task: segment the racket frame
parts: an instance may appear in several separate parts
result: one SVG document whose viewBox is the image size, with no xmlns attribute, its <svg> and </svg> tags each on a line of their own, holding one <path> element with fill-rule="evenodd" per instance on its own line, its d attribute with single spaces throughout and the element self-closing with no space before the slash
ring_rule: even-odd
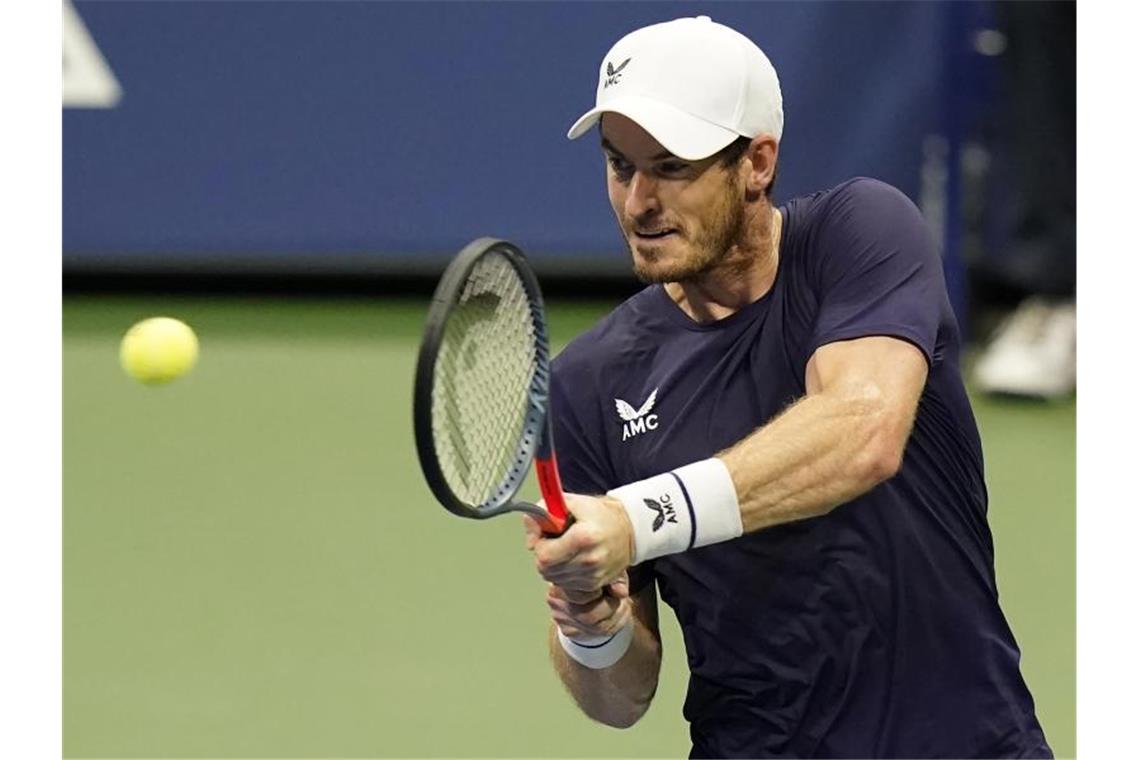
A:
<svg viewBox="0 0 1140 760">
<path fill-rule="evenodd" d="M 473 241 L 463 248 L 447 267 L 433 295 L 417 360 L 413 404 L 413 423 L 418 457 L 426 480 L 434 496 L 450 512 L 470 519 L 485 519 L 511 511 L 528 513 L 537 519 L 545 532 L 555 534 L 563 532 L 568 525 L 565 502 L 558 473 L 549 414 L 550 396 L 550 353 L 543 301 L 538 281 L 520 248 L 505 240 L 485 237 Z M 453 493 L 439 463 L 432 423 L 435 370 L 448 319 L 462 294 L 471 272 L 483 257 L 492 253 L 501 255 L 513 267 L 525 291 L 535 336 L 535 370 L 527 390 L 527 410 L 511 469 L 485 502 L 478 505 L 468 504 Z M 546 509 L 514 498 L 528 474 L 533 459 Z"/>
</svg>

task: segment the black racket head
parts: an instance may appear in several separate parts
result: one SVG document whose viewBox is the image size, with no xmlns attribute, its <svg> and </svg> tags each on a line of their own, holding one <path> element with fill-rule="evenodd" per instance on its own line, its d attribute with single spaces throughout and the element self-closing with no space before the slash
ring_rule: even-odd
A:
<svg viewBox="0 0 1140 760">
<path fill-rule="evenodd" d="M 464 517 L 482 519 L 513 510 L 544 514 L 538 506 L 512 501 L 527 475 L 544 428 L 549 394 L 549 344 L 540 287 L 521 249 L 506 241 L 483 237 L 467 245 L 447 267 L 437 287 L 428 313 L 416 369 L 413 410 L 416 445 L 422 471 L 433 494 L 447 510 Z"/>
</svg>

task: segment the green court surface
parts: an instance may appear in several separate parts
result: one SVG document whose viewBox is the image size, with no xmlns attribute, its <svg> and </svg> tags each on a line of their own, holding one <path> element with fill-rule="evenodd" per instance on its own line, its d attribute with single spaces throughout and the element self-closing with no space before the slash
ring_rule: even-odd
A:
<svg viewBox="0 0 1140 760">
<path fill-rule="evenodd" d="M 667 609 L 664 616 L 665 664 L 656 702 L 638 726 L 623 732 L 594 724 L 579 714 L 546 664 L 544 587 L 524 549 L 521 525 L 512 515 L 483 523 L 459 520 L 436 505 L 421 478 L 411 438 L 412 367 L 427 300 L 83 297 L 64 300 L 64 750 L 67 757 L 682 757 L 690 749 L 681 709 L 686 673 L 678 629 Z M 1075 754 L 1075 404 L 1046 405 L 976 400 L 984 442 L 1002 603 L 1023 651 L 1023 667 L 1048 736 L 1059 758 Z M 144 388 L 125 377 L 117 363 L 118 338 L 136 319 L 161 314 L 180 317 L 198 329 L 203 355 L 193 374 L 165 388 Z M 559 346 L 606 311 L 608 304 L 555 304 L 551 310 L 552 335 Z"/>
</svg>

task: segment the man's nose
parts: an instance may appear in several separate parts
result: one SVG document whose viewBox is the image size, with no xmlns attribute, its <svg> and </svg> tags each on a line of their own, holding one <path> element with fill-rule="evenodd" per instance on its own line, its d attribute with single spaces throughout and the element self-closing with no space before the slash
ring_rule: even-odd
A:
<svg viewBox="0 0 1140 760">
<path fill-rule="evenodd" d="M 657 193 L 657 185 L 655 179 L 640 171 L 635 171 L 630 181 L 628 194 L 626 198 L 625 209 L 627 216 L 635 219 L 652 214 L 660 210 Z"/>
</svg>

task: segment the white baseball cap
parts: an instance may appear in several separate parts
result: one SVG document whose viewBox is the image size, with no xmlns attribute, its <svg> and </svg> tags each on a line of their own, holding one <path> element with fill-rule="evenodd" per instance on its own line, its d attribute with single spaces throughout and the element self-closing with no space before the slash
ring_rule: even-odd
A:
<svg viewBox="0 0 1140 760">
<path fill-rule="evenodd" d="M 740 136 L 752 137 L 764 133 L 780 141 L 783 125 L 782 95 L 775 69 L 762 51 L 746 36 L 703 15 L 655 24 L 633 31 L 618 41 L 605 56 L 600 68 L 595 107 L 580 116 L 566 135 L 573 140 L 587 132 L 607 112 L 619 113 L 635 121 L 671 153 L 686 160 L 698 160 L 714 154 Z"/>
</svg>

